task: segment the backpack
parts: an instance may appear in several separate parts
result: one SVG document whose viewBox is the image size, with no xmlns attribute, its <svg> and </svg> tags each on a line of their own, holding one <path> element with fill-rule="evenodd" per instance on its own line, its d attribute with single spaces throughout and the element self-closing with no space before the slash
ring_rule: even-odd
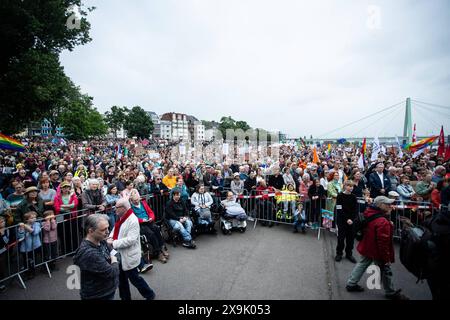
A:
<svg viewBox="0 0 450 320">
<path fill-rule="evenodd" d="M 381 218 L 385 216 L 381 213 L 377 213 L 367 218 L 366 218 L 362 212 L 360 212 L 354 221 L 353 224 L 353 229 L 356 241 L 360 241 L 363 239 L 364 235 L 364 229 L 367 227 L 368 223 L 379 218 Z"/>
<path fill-rule="evenodd" d="M 417 283 L 418 281 L 429 278 L 430 272 L 429 263 L 431 255 L 436 246 L 435 242 L 433 241 L 434 235 L 428 228 L 421 226 L 415 226 L 413 227 L 406 227 L 402 229 L 400 244 L 400 260 L 407 270 L 417 277 Z"/>
</svg>

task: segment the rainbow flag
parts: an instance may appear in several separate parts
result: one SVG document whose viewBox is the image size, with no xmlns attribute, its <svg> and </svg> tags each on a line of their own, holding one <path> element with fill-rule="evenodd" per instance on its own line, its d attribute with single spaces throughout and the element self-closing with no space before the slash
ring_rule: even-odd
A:
<svg viewBox="0 0 450 320">
<path fill-rule="evenodd" d="M 431 146 L 436 139 L 440 137 L 438 136 L 431 136 L 433 137 L 426 138 L 419 141 L 410 143 L 411 144 L 406 145 L 404 149 L 411 152 L 416 152 L 429 146 Z"/>
<path fill-rule="evenodd" d="M 366 138 L 364 138 L 361 150 L 361 152 L 363 156 L 364 158 L 366 154 L 366 149 L 367 147 L 366 142 Z"/>
<path fill-rule="evenodd" d="M 328 144 L 328 156 L 331 156 L 331 144 Z"/>
<path fill-rule="evenodd" d="M 25 150 L 25 146 L 19 141 L 10 137 L 0 133 L 0 149 L 4 149 L 18 151 L 23 151 Z"/>
</svg>

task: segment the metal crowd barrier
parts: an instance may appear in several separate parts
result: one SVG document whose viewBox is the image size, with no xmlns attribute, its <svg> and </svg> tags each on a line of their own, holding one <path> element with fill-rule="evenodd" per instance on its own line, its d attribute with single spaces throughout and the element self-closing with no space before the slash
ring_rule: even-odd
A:
<svg viewBox="0 0 450 320">
<path fill-rule="evenodd" d="M 6 229 L 13 241 L 9 243 L 5 251 L 0 254 L 0 266 L 3 270 L 3 276 L 0 272 L 0 283 L 8 280 L 17 277 L 22 287 L 27 289 L 22 277 L 25 272 L 32 272 L 37 268 L 44 268 L 51 279 L 51 264 L 58 260 L 74 254 L 84 237 L 83 231 L 84 219 L 92 210 L 83 209 L 83 210 L 56 215 L 57 230 L 58 238 L 56 244 L 43 244 L 43 228 L 39 235 L 42 246 L 26 253 L 24 239 L 17 238 L 19 225 L 10 226 Z M 314 230 L 318 230 L 318 240 L 322 230 L 338 231 L 335 224 L 335 209 L 331 198 L 323 198 L 314 200 L 297 195 L 295 200 L 288 201 L 284 198 L 282 193 L 259 194 L 253 189 L 250 193 L 245 190 L 243 194 L 237 196 L 237 200 L 244 209 L 250 220 L 254 220 L 254 229 L 258 221 L 264 224 L 272 223 L 294 225 L 294 214 L 298 202 L 302 202 L 305 215 L 305 227 Z M 448 209 L 447 207 L 435 208 L 429 202 L 405 201 L 397 201 L 390 216 L 395 228 L 394 238 L 400 238 L 401 220 L 407 218 L 415 225 L 422 224 L 428 213 L 431 214 Z M 165 208 L 170 196 L 169 191 L 161 194 L 148 194 L 141 197 L 147 202 L 155 214 L 156 223 L 160 223 L 164 219 Z M 226 193 L 231 190 L 225 188 L 220 192 L 212 192 L 213 198 L 217 203 L 226 198 Z M 363 212 L 368 205 L 364 199 L 358 197 L 358 211 Z M 116 212 L 114 206 L 107 208 L 102 212 L 109 215 Z M 41 226 L 44 219 L 37 219 Z"/>
<path fill-rule="evenodd" d="M 46 219 L 40 218 L 35 221 L 40 224 L 39 238 L 41 246 L 33 250 L 35 245 L 33 237 L 31 240 L 31 250 L 28 250 L 26 242 L 27 234 L 26 230 L 23 237 L 19 236 L 19 224 L 7 227 L 6 229 L 9 234 L 10 241 L 2 254 L 1 263 L 0 268 L 4 269 L 3 275 L 0 279 L 0 283 L 11 279 L 17 277 L 22 287 L 27 289 L 22 277 L 24 273 L 35 273 L 36 269 L 40 269 L 44 268 L 51 279 L 51 271 L 50 264 L 75 253 L 83 237 L 82 230 L 84 219 L 87 210 L 82 210 L 78 211 L 55 215 L 57 230 L 57 241 L 52 243 L 43 243 L 44 233 L 44 229 L 42 224 Z"/>
</svg>

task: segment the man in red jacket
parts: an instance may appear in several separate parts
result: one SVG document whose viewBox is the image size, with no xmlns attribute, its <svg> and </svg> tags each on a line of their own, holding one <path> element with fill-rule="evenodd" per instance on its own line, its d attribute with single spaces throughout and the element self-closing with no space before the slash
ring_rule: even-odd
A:
<svg viewBox="0 0 450 320">
<path fill-rule="evenodd" d="M 347 282 L 346 290 L 350 292 L 360 292 L 365 289 L 357 284 L 366 270 L 371 264 L 375 264 L 380 268 L 382 280 L 386 298 L 394 300 L 408 300 L 408 298 L 399 292 L 402 290 L 395 290 L 393 285 L 391 265 L 395 260 L 395 256 L 393 242 L 393 232 L 394 228 L 393 224 L 390 220 L 390 214 L 392 210 L 392 203 L 396 200 L 381 196 L 375 198 L 372 206 L 368 207 L 364 213 L 366 219 L 376 214 L 380 216 L 368 222 L 364 230 L 364 236 L 357 246 L 357 250 L 362 257 L 353 270 Z"/>
</svg>

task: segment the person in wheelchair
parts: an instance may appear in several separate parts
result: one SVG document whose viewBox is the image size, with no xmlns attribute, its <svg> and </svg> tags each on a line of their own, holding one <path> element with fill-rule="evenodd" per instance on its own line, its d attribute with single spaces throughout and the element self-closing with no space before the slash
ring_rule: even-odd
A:
<svg viewBox="0 0 450 320">
<path fill-rule="evenodd" d="M 191 235 L 193 224 L 189 216 L 189 211 L 185 202 L 181 201 L 180 192 L 181 191 L 175 190 L 172 195 L 172 199 L 167 203 L 166 210 L 165 214 L 168 221 L 173 230 L 180 233 L 183 239 L 183 247 L 195 249 L 196 247 Z"/>
<path fill-rule="evenodd" d="M 163 263 L 166 263 L 169 256 L 169 254 L 165 245 L 159 228 L 155 222 L 155 214 L 145 201 L 145 199 L 141 200 L 139 194 L 136 192 L 132 192 L 130 196 L 130 200 L 131 208 L 138 219 L 140 227 L 140 232 L 141 236 L 145 236 L 145 240 L 142 242 L 146 242 L 150 244 L 153 252 L 148 253 L 152 256 L 158 257 L 158 260 Z"/>
<path fill-rule="evenodd" d="M 205 192 L 205 188 L 204 185 L 198 185 L 195 192 L 191 198 L 191 203 L 194 207 L 194 210 L 197 216 L 197 221 L 200 228 L 207 232 L 215 233 L 217 232 L 214 226 L 215 222 L 213 221 L 211 213 L 211 207 L 214 201 L 212 197 L 209 193 Z"/>
<path fill-rule="evenodd" d="M 242 207 L 236 200 L 234 193 L 228 190 L 226 199 L 221 202 L 222 207 L 223 209 L 221 219 L 221 227 L 223 234 L 230 234 L 232 229 L 239 229 L 240 232 L 245 232 L 247 224 L 246 222 L 247 218 L 246 212 Z"/>
</svg>

